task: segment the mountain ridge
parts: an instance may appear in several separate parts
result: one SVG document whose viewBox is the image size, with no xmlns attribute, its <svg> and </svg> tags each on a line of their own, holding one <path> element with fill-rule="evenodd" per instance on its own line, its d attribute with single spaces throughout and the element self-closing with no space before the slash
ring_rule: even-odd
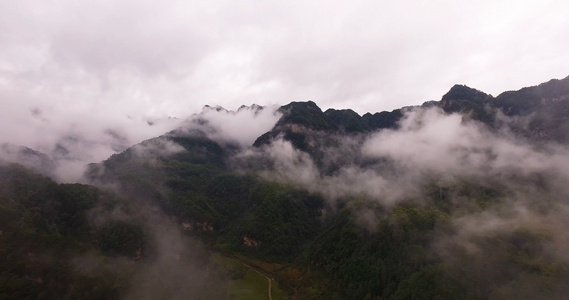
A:
<svg viewBox="0 0 569 300">
<path fill-rule="evenodd" d="M 463 85 L 454 85 L 440 100 L 386 112 L 359 114 L 349 109 L 320 109 L 313 101 L 293 102 L 275 109 L 270 130 L 256 138 L 253 145 L 238 143 L 216 123 L 245 111 L 250 121 L 273 110 L 254 105 L 231 112 L 219 107 L 208 107 L 172 131 L 144 141 L 89 167 L 84 180 L 92 185 L 59 185 L 22 167 L 0 163 L 0 295 L 1 299 L 86 297 L 96 299 L 132 299 L 143 294 L 151 298 L 160 295 L 195 297 L 195 290 L 209 299 L 230 299 L 240 294 L 245 273 L 209 257 L 211 251 L 239 259 L 271 276 L 287 294 L 281 299 L 564 299 L 569 281 L 569 260 L 566 253 L 568 206 L 569 154 L 565 146 L 569 96 L 568 78 L 494 96 Z M 10 148 L 12 152 L 44 157 L 28 148 Z"/>
<path fill-rule="evenodd" d="M 368 112 L 361 116 L 351 109 L 327 109 L 324 113 L 313 101 L 301 102 L 292 102 L 279 108 L 283 115 L 272 130 L 264 134 L 255 141 L 254 146 L 259 146 L 278 136 L 283 136 L 300 149 L 307 150 L 300 128 L 318 131 L 333 131 L 338 130 L 350 134 L 370 132 L 383 129 L 396 129 L 406 110 L 421 107 L 439 107 L 447 113 L 460 113 L 471 119 L 479 121 L 493 128 L 498 128 L 500 124 L 496 122 L 499 112 L 511 117 L 515 116 L 528 117 L 530 109 L 535 114 L 529 117 L 528 123 L 533 127 L 529 128 L 516 128 L 517 133 L 526 137 L 565 143 L 569 141 L 569 136 L 555 127 L 569 128 L 569 119 L 565 113 L 569 113 L 569 76 L 560 80 L 556 79 L 534 86 L 522 88 L 516 91 L 506 91 L 495 97 L 473 88 L 459 84 L 455 85 L 437 101 L 429 101 L 420 105 L 373 113 Z"/>
</svg>

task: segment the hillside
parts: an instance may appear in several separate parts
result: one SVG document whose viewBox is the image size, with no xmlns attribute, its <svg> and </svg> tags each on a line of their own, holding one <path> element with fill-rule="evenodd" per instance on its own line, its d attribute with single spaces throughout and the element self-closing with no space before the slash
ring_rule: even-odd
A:
<svg viewBox="0 0 569 300">
<path fill-rule="evenodd" d="M 88 168 L 84 180 L 92 185 L 60 185 L 19 165 L 4 163 L 0 169 L 1 258 L 2 299 L 43 298 L 53 299 L 86 297 L 91 299 L 162 298 L 229 299 L 244 275 L 231 266 L 241 262 L 266 275 L 271 275 L 290 299 L 564 299 L 569 291 L 569 261 L 567 245 L 569 158 L 567 129 L 569 125 L 569 77 L 493 96 L 463 85 L 455 85 L 440 100 L 387 112 L 360 115 L 350 109 L 322 111 L 314 102 L 293 102 L 280 108 L 244 107 L 236 112 L 209 106 L 174 130 L 136 145 Z M 253 137 L 218 123 L 251 111 L 250 123 L 270 113 L 276 121 L 269 131 Z M 224 264 L 225 259 L 210 260 L 209 253 L 221 254 L 235 260 Z M 162 279 L 150 285 L 158 273 Z"/>
</svg>

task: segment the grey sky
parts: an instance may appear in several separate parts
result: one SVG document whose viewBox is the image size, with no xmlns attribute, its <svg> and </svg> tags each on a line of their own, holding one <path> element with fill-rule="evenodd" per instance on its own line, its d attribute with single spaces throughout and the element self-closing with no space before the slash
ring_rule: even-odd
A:
<svg viewBox="0 0 569 300">
<path fill-rule="evenodd" d="M 313 100 L 322 108 L 351 108 L 360 113 L 382 111 L 439 99 L 456 82 L 494 94 L 569 75 L 569 2 L 563 1 L 217 1 L 132 1 L 0 0 L 0 142 L 12 142 L 32 146 L 40 144 L 37 140 L 52 140 L 73 128 L 78 135 L 107 130 L 124 131 L 128 141 L 134 142 L 157 135 L 169 126 L 147 130 L 146 121 L 171 116 L 183 118 L 199 111 L 206 104 L 235 109 L 242 104 L 283 104 L 297 100 Z"/>
</svg>

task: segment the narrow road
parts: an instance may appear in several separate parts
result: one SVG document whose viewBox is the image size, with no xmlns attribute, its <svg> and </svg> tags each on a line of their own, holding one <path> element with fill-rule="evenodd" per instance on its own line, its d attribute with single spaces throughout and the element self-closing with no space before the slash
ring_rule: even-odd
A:
<svg viewBox="0 0 569 300">
<path fill-rule="evenodd" d="M 256 272 L 267 279 L 268 281 L 268 292 L 269 300 L 272 300 L 272 292 L 271 294 L 272 286 L 272 279 L 259 271 L 256 269 L 247 264 L 240 261 L 239 261 L 241 264 L 247 267 Z"/>
<path fill-rule="evenodd" d="M 218 254 L 230 259 L 231 259 L 256 272 L 267 279 L 268 281 L 268 296 L 269 300 L 272 300 L 272 283 L 273 279 L 264 274 L 257 269 L 258 268 L 253 267 L 246 263 L 241 259 L 234 255 L 230 255 L 219 253 Z"/>
</svg>

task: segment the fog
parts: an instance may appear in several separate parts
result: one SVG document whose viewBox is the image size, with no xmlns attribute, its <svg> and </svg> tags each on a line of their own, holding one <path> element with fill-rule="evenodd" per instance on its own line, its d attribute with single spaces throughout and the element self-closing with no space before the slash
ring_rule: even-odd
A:
<svg viewBox="0 0 569 300">
<path fill-rule="evenodd" d="M 523 117 L 510 118 L 502 114 L 496 116 L 498 126 L 493 128 L 460 114 L 446 114 L 438 107 L 412 107 L 404 109 L 404 115 L 396 128 L 367 133 L 342 134 L 316 131 L 301 127 L 295 129 L 306 136 L 310 151 L 306 152 L 296 149 L 282 134 L 263 146 L 251 146 L 257 137 L 272 129 L 281 116 L 276 107 L 253 106 L 231 111 L 218 107 L 205 107 L 202 112 L 182 121 L 169 120 L 178 127 L 159 138 L 154 138 L 130 147 L 131 153 L 143 161 L 150 162 L 187 151 L 167 137 L 199 134 L 233 150 L 227 162 L 232 171 L 259 175 L 266 180 L 283 182 L 324 196 L 331 208 L 336 209 L 349 198 L 366 201 L 368 205 L 354 212 L 356 224 L 371 234 L 375 234 L 384 215 L 402 205 L 415 205 L 426 208 L 434 206 L 437 200 L 446 200 L 448 221 L 436 228 L 427 250 L 443 264 L 453 276 L 470 276 L 475 283 L 489 286 L 483 293 L 490 291 L 490 281 L 505 298 L 517 292 L 506 284 L 508 280 L 516 280 L 514 284 L 529 284 L 523 291 L 529 296 L 538 295 L 539 285 L 531 285 L 535 278 L 512 278 L 518 268 L 499 246 L 504 240 L 534 248 L 535 256 L 526 260 L 539 266 L 569 263 L 567 224 L 569 217 L 569 186 L 569 152 L 564 145 L 553 143 L 535 143 L 524 137 L 516 136 L 512 128 L 529 125 Z M 181 233 L 177 220 L 166 218 L 159 209 L 150 205 L 140 210 L 138 218 L 148 227 L 153 253 L 133 278 L 134 289 L 130 291 L 127 298 L 138 299 L 155 295 L 170 297 L 202 291 L 212 282 L 203 278 L 206 266 L 194 261 L 181 259 L 202 252 L 203 248 Z M 48 158 L 63 168 L 63 161 L 89 144 L 69 139 L 61 143 L 67 151 L 54 150 Z M 489 190 L 494 194 L 487 203 L 480 204 L 478 196 L 462 192 L 462 188 L 477 191 Z M 12 155 L 14 160 L 22 159 L 16 147 L 3 146 L 5 157 Z M 552 285 L 553 297 L 567 290 L 555 281 Z M 125 198 L 146 203 L 138 194 L 124 194 Z M 98 145 L 112 148 L 113 142 L 121 139 L 114 137 Z M 126 218 L 120 211 L 110 213 L 109 218 Z M 71 162 L 81 163 L 89 161 L 79 156 Z M 89 265 L 78 258 L 78 266 Z M 153 182 L 160 190 L 162 182 Z M 120 193 L 125 192 L 108 185 Z M 125 262 L 117 261 L 117 267 Z"/>
<path fill-rule="evenodd" d="M 110 112 L 105 116 L 99 115 L 75 116 L 71 119 L 59 119 L 55 112 L 45 112 L 39 109 L 27 113 L 37 121 L 27 128 L 28 134 L 10 130 L 3 127 L 5 140 L 11 143 L 4 143 L 0 151 L 0 158 L 8 161 L 20 163 L 50 177 L 59 182 L 76 182 L 81 180 L 88 164 L 100 162 L 131 147 L 141 156 L 164 155 L 184 150 L 178 145 L 161 140 L 161 145 L 138 144 L 144 141 L 167 133 L 173 130 L 199 130 L 207 134 L 212 140 L 222 143 L 231 143 L 243 148 L 250 147 L 258 136 L 271 129 L 280 117 L 276 106 L 267 107 L 254 106 L 241 106 L 237 111 L 229 111 L 221 108 L 217 110 L 207 106 L 199 113 L 183 119 L 165 118 L 156 119 L 150 118 L 134 118 Z M 29 147 L 27 155 L 25 147 Z"/>
<path fill-rule="evenodd" d="M 123 151 L 129 147 L 148 139 L 162 134 L 175 128 L 180 124 L 180 120 L 168 118 L 158 119 L 151 119 L 131 117 L 114 112 L 104 112 L 96 108 L 88 115 L 78 114 L 65 118 L 61 118 L 59 108 L 55 111 L 49 110 L 45 111 L 38 109 L 34 111 L 22 112 L 23 116 L 17 115 L 11 117 L 24 119 L 33 118 L 33 122 L 20 124 L 16 121 L 10 126 L 2 126 L 2 141 L 13 145 L 29 147 L 51 160 L 54 165 L 51 173 L 58 182 L 76 182 L 84 171 L 87 164 L 101 161 L 116 153 Z M 6 151 L 0 151 L 0 158 L 25 164 L 29 163 Z M 19 130 L 12 130 L 15 126 Z"/>
<path fill-rule="evenodd" d="M 106 225 L 115 222 L 141 227 L 144 232 L 145 243 L 136 253 L 129 256 L 121 255 L 112 255 L 102 256 L 98 253 L 93 252 L 83 253 L 71 258 L 74 268 L 79 274 L 94 277 L 106 277 L 106 281 L 115 280 L 115 288 L 120 288 L 120 299 L 226 299 L 226 289 L 228 280 L 222 267 L 212 264 L 209 259 L 209 252 L 202 243 L 184 233 L 175 219 L 167 216 L 153 203 L 146 200 L 137 199 L 137 195 L 126 194 L 122 191 L 117 191 L 126 202 L 119 202 L 117 206 L 110 210 L 102 203 L 88 212 L 89 222 L 94 231 Z M 133 247 L 127 244 L 122 247 Z"/>
<path fill-rule="evenodd" d="M 235 153 L 227 162 L 233 171 L 256 174 L 265 179 L 283 182 L 323 195 L 334 209 L 347 198 L 364 199 L 390 211 L 405 202 L 427 207 L 433 204 L 425 190 L 433 187 L 448 196 L 450 205 L 457 208 L 447 229 L 438 231 L 431 250 L 454 267 L 456 277 L 464 275 L 455 260 L 463 250 L 472 262 L 480 262 L 491 248 L 482 239 L 524 230 L 545 236 L 538 256 L 545 261 L 569 261 L 567 223 L 569 216 L 569 151 L 565 145 L 542 143 L 537 145 L 515 134 L 516 128 L 528 126 L 528 118 L 498 115 L 493 129 L 463 116 L 426 108 L 408 108 L 397 129 L 348 136 L 304 130 L 313 153 L 302 152 L 280 136 L 265 146 L 251 147 L 257 138 L 272 128 L 281 116 L 274 103 L 312 99 L 324 107 L 349 107 L 360 113 L 390 110 L 436 98 L 455 83 L 465 83 L 493 94 L 566 75 L 569 58 L 565 40 L 569 35 L 568 2 L 550 1 L 511 3 L 507 1 L 480 1 L 471 3 L 406 1 L 395 2 L 287 1 L 237 3 L 224 0 L 205 2 L 188 1 L 144 2 L 127 0 L 113 1 L 22 1 L 0 1 L 0 160 L 20 163 L 61 183 L 91 182 L 82 176 L 90 163 L 99 163 L 130 148 L 136 157 L 153 162 L 187 150 L 163 136 L 198 132 Z M 149 216 L 139 217 L 149 228 L 156 254 L 133 279 L 139 289 L 129 291 L 128 299 L 187 296 L 203 287 L 203 265 L 178 259 L 201 249 L 179 232 L 174 222 L 151 208 L 145 208 Z M 482 211 L 471 198 L 456 191 L 461 184 L 502 191 L 497 200 Z M 358 212 L 357 224 L 373 233 L 382 215 L 371 209 Z M 474 272 L 481 278 L 489 269 L 472 264 Z M 208 106 L 199 111 L 207 103 L 221 104 L 231 110 Z M 104 218 L 125 217 L 119 210 Z M 119 192 L 117 182 L 103 186 Z M 257 103 L 261 106 L 238 107 L 245 103 Z M 123 195 L 132 201 L 140 195 Z M 116 261 L 116 267 L 131 262 Z"/>
<path fill-rule="evenodd" d="M 568 56 L 562 37 L 567 35 L 569 26 L 563 14 L 565 5 L 554 1 L 513 5 L 491 1 L 475 4 L 438 2 L 430 5 L 414 1 L 405 1 L 395 4 L 359 1 L 349 4 L 340 2 L 307 4 L 300 2 L 249 3 L 243 6 L 226 0 L 209 3 L 170 1 L 163 3 L 116 1 L 112 3 L 61 1 L 56 4 L 33 0 L 16 2 L 5 1 L 0 4 L 0 87 L 0 142 L 26 146 L 56 159 L 55 175 L 60 181 L 73 182 L 86 162 L 98 162 L 141 141 L 168 132 L 208 102 L 234 108 L 247 102 L 269 106 L 294 100 L 314 99 L 323 107 L 349 107 L 359 112 L 388 110 L 433 99 L 455 83 L 464 83 L 495 94 L 503 91 L 565 75 Z M 256 126 L 230 133 L 234 136 L 255 132 Z"/>
<path fill-rule="evenodd" d="M 458 114 L 446 114 L 437 108 L 417 108 L 407 110 L 397 129 L 388 129 L 367 135 L 345 136 L 306 131 L 308 143 L 317 145 L 321 169 L 310 155 L 294 148 L 288 141 L 278 138 L 270 144 L 257 149 L 249 149 L 235 157 L 236 168 L 248 160 L 269 160 L 271 168 L 261 170 L 260 174 L 269 179 L 287 181 L 326 195 L 332 199 L 349 195 L 366 195 L 384 203 L 393 203 L 413 195 L 428 181 L 455 181 L 459 179 L 466 179 L 489 183 L 502 180 L 509 185 L 515 177 L 519 180 L 531 179 L 538 174 L 546 177 L 548 188 L 563 195 L 567 195 L 562 183 L 569 178 L 569 151 L 559 144 L 535 145 L 524 139 L 515 137 L 507 130 L 496 130 Z M 335 166 L 332 173 L 324 171 L 331 166 Z"/>
<path fill-rule="evenodd" d="M 569 291 L 562 280 L 550 279 L 549 290 L 544 291 L 537 275 L 528 275 L 523 267 L 529 265 L 539 268 L 546 266 L 566 266 L 569 261 L 567 243 L 569 236 L 566 230 L 569 218 L 569 156 L 566 146 L 552 142 L 535 142 L 514 134 L 511 128 L 527 126 L 528 122 L 522 117 L 509 118 L 500 113 L 496 116 L 499 126 L 494 128 L 459 114 L 445 114 L 441 109 L 414 107 L 406 110 L 396 129 L 386 129 L 374 133 L 343 136 L 332 133 L 324 134 L 304 129 L 308 145 L 319 145 L 311 149 L 311 155 L 296 149 L 280 135 L 270 144 L 244 152 L 235 158 L 235 168 L 242 170 L 251 169 L 252 161 L 263 162 L 252 166 L 263 178 L 288 183 L 325 196 L 333 208 L 346 199 L 367 200 L 368 206 L 354 210 L 355 223 L 373 235 L 386 212 L 404 205 L 415 205 L 426 208 L 436 206 L 435 201 L 445 201 L 449 220 L 434 230 L 435 236 L 427 250 L 445 266 L 452 276 L 467 278 L 474 284 L 482 287 L 478 292 L 497 299 L 518 297 L 541 299 L 545 297 L 562 300 Z M 504 253 L 524 253 L 530 251 L 531 257 L 513 258 Z M 482 196 L 487 190 L 494 196 Z"/>
<path fill-rule="evenodd" d="M 221 107 L 217 107 L 213 108 L 208 106 L 204 107 L 203 111 L 199 116 L 199 118 L 206 121 L 208 125 L 214 130 L 209 136 L 212 140 L 222 143 L 232 142 L 237 143 L 240 147 L 245 148 L 251 146 L 258 137 L 271 129 L 282 115 L 278 110 L 279 106 L 274 106 L 262 107 L 254 104 L 250 106 L 242 106 L 236 111 L 229 111 Z"/>
</svg>

